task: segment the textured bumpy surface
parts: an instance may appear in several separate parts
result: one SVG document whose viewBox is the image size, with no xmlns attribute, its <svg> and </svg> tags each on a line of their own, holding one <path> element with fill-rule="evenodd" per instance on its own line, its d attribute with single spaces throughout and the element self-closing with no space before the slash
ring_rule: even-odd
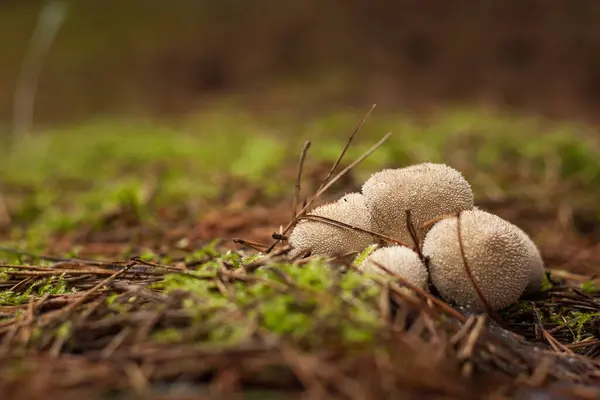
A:
<svg viewBox="0 0 600 400">
<path fill-rule="evenodd" d="M 404 246 L 391 246 L 378 249 L 371 253 L 361 265 L 361 269 L 365 272 L 372 273 L 386 274 L 386 272 L 377 266 L 375 262 L 382 265 L 394 273 L 400 275 L 419 288 L 426 289 L 428 278 L 428 274 L 425 266 L 418 256 L 416 252 Z"/>
<path fill-rule="evenodd" d="M 351 252 L 361 252 L 367 247 L 378 242 L 376 237 L 367 233 L 334 226 L 323 222 L 307 220 L 302 220 L 295 227 L 289 237 L 289 243 L 294 247 L 289 255 L 294 256 L 311 248 L 311 255 L 328 255 L 343 254 Z M 363 195 L 359 193 L 349 193 L 333 203 L 323 205 L 314 209 L 308 214 L 327 218 L 363 229 L 372 231 L 376 230 Z"/>
<path fill-rule="evenodd" d="M 477 209 L 463 212 L 460 218 L 462 241 L 465 256 L 474 280 L 489 304 L 494 309 L 501 309 L 517 301 L 531 281 L 532 276 L 538 276 L 542 263 L 539 251 L 525 233 L 516 226 L 491 213 Z M 445 299 L 482 311 L 484 307 L 468 277 L 461 254 L 458 236 L 456 216 L 437 222 L 428 233 L 424 241 L 423 252 L 430 258 L 429 269 L 432 282 Z"/>
<path fill-rule="evenodd" d="M 395 238 L 407 244 L 412 246 L 412 239 L 407 228 L 406 217 L 406 210 L 410 209 L 412 221 L 420 240 L 422 240 L 427 230 L 422 227 L 425 222 L 444 215 L 472 209 L 474 204 L 472 189 L 460 172 L 444 164 L 423 163 L 404 168 L 383 170 L 372 175 L 365 183 L 362 188 L 362 192 L 365 196 L 373 218 L 382 233 Z"/>
</svg>

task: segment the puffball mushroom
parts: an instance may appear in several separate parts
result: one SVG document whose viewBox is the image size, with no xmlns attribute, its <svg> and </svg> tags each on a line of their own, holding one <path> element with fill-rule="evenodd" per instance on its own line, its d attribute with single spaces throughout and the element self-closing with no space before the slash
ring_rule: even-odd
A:
<svg viewBox="0 0 600 400">
<path fill-rule="evenodd" d="M 475 283 L 491 308 L 495 310 L 501 309 L 517 301 L 531 282 L 532 276 L 536 275 L 542 261 L 539 252 L 531 240 L 520 228 L 496 215 L 477 209 L 461 212 L 460 223 L 462 245 L 468 266 Z M 460 305 L 472 308 L 476 311 L 484 311 L 485 307 L 468 275 L 461 253 L 457 227 L 457 217 L 453 216 L 437 222 L 426 235 L 423 246 L 423 252 L 429 259 L 429 270 L 431 281 L 444 299 L 453 301 Z"/>
<path fill-rule="evenodd" d="M 413 241 L 407 226 L 406 210 L 411 210 L 411 220 L 417 234 L 418 241 L 422 241 L 428 229 L 423 227 L 424 223 L 447 214 L 454 214 L 460 211 L 471 210 L 474 205 L 473 194 L 469 184 L 460 172 L 444 164 L 428 163 L 423 163 L 399 169 L 387 169 L 373 174 L 363 185 L 362 192 L 365 196 L 374 221 L 379 229 L 379 233 L 392 237 L 408 245 L 412 245 Z"/>
<path fill-rule="evenodd" d="M 377 249 L 368 256 L 363 262 L 360 267 L 362 271 L 370 273 L 377 273 L 385 275 L 388 273 L 379 267 L 376 263 L 380 264 L 392 272 L 404 278 L 409 282 L 422 289 L 426 289 L 428 278 L 428 273 L 424 264 L 416 252 L 409 248 L 402 246 L 391 246 Z"/>
<path fill-rule="evenodd" d="M 531 250 L 535 255 L 533 258 L 531 269 L 531 273 L 529 283 L 525 290 L 524 295 L 532 295 L 540 291 L 543 281 L 545 274 L 545 266 L 539 250 L 537 246 L 533 240 L 522 230 L 522 235 L 528 246 L 530 246 Z M 484 211 L 474 205 L 473 210 Z M 520 228 L 516 227 L 517 229 L 521 230 Z"/>
<path fill-rule="evenodd" d="M 293 248 L 289 255 L 295 256 L 310 249 L 311 255 L 325 255 L 329 256 L 354 252 L 360 252 L 370 245 L 378 243 L 379 239 L 372 234 L 333 225 L 325 222 L 310 220 L 301 220 L 294 228 L 288 239 Z M 308 215 L 321 216 L 359 228 L 371 231 L 375 230 L 370 213 L 363 195 L 359 193 L 349 193 L 335 202 L 323 205 L 312 210 Z"/>
</svg>

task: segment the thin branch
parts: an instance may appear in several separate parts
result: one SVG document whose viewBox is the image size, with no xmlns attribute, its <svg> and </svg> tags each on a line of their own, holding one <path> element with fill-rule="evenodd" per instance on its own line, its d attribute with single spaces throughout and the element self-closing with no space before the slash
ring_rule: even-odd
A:
<svg viewBox="0 0 600 400">
<path fill-rule="evenodd" d="M 433 225 L 438 222 L 444 219 L 448 218 L 452 218 L 456 216 L 455 214 L 446 214 L 439 216 L 429 220 L 423 223 L 421 227 L 422 229 L 426 230 Z"/>
<path fill-rule="evenodd" d="M 314 201 L 342 177 L 368 157 L 388 140 L 392 134 L 389 132 L 374 145 L 356 160 L 337 174 L 337 175 L 321 188 L 315 194 L 300 211 L 294 219 L 288 223 L 281 233 L 282 234 L 287 233 L 292 226 L 297 222 L 298 218 L 305 213 Z M 274 249 L 278 242 L 278 240 L 271 245 L 267 251 L 267 254 Z"/>
<path fill-rule="evenodd" d="M 411 236 L 412 241 L 413 239 L 414 248 L 418 255 L 421 260 L 424 260 L 424 256 L 423 256 L 418 235 L 416 230 L 412 221 L 412 214 L 410 209 L 408 209 L 404 212 L 406 212 L 406 218 L 407 228 Z"/>
<path fill-rule="evenodd" d="M 339 221 L 334 220 L 326 217 L 314 215 L 307 215 L 296 218 L 299 220 L 311 220 L 321 222 L 338 227 L 357 231 L 371 235 L 398 245 L 410 248 L 409 245 L 391 237 L 371 231 L 367 229 L 362 228 Z"/>
<path fill-rule="evenodd" d="M 402 284 L 418 294 L 424 297 L 432 303 L 439 307 L 441 309 L 447 314 L 455 318 L 459 321 L 463 323 L 467 322 L 467 317 L 462 314 L 458 311 L 452 308 L 447 304 L 439 299 L 433 296 L 422 289 L 413 284 L 406 279 L 400 275 L 392 271 L 380 263 L 376 261 L 372 260 L 373 263 L 381 269 L 390 275 L 399 280 Z M 391 289 L 396 291 L 392 285 Z"/>
<path fill-rule="evenodd" d="M 101 266 L 115 268 L 119 268 L 123 266 L 116 262 L 107 262 L 74 258 L 66 257 L 62 257 L 42 255 L 35 254 L 27 251 L 6 247 L 0 246 L 0 253 L 4 252 L 7 253 L 31 258 L 39 260 L 61 263 L 85 264 L 93 266 Z"/>
<path fill-rule="evenodd" d="M 359 123 L 356 127 L 351 135 L 342 151 L 334 163 L 331 169 L 328 174 L 323 180 L 318 190 L 322 189 L 331 177 L 341 162 L 354 138 L 361 129 L 364 124 L 369 117 L 376 106 L 374 103 L 371 108 Z"/>
<path fill-rule="evenodd" d="M 305 160 L 309 149 L 311 145 L 311 141 L 306 141 L 301 153 L 298 164 L 297 174 L 296 178 L 295 189 L 292 206 L 292 218 L 296 218 L 295 217 L 297 213 L 297 208 L 300 194 L 301 186 L 301 179 Z"/>
<path fill-rule="evenodd" d="M 122 269 L 116 272 L 107 278 L 98 283 L 93 287 L 89 290 L 85 292 L 82 296 L 68 305 L 65 309 L 65 313 L 69 314 L 73 311 L 80 305 L 84 303 L 88 298 L 103 287 L 107 285 L 121 275 L 125 273 L 135 265 L 133 262 L 126 266 Z"/>
<path fill-rule="evenodd" d="M 234 238 L 233 241 L 234 243 L 249 247 L 257 251 L 261 252 L 265 250 L 268 246 L 263 244 L 243 239 L 239 238 Z"/>
<path fill-rule="evenodd" d="M 272 236 L 273 239 L 281 241 L 286 241 L 288 240 L 288 236 L 277 233 L 273 233 Z"/>
<path fill-rule="evenodd" d="M 462 212 L 458 212 L 456 215 L 457 219 L 457 225 L 458 241 L 460 252 L 464 267 L 468 277 L 474 288 L 480 300 L 483 304 L 486 311 L 489 315 L 493 317 L 496 322 L 506 329 L 506 325 L 502 319 L 492 308 L 477 284 L 475 280 L 467 260 L 464 248 L 462 237 L 461 222 L 461 218 Z"/>
<path fill-rule="evenodd" d="M 380 147 L 391 137 L 392 133 L 388 132 L 387 134 L 368 150 L 356 160 L 344 169 L 339 173 L 317 192 L 315 198 L 317 198 L 321 195 L 327 190 L 336 182 L 342 177 L 359 164 L 367 158 L 375 151 Z M 300 212 L 305 212 L 307 207 L 313 202 L 312 198 L 308 203 L 304 210 Z"/>
</svg>

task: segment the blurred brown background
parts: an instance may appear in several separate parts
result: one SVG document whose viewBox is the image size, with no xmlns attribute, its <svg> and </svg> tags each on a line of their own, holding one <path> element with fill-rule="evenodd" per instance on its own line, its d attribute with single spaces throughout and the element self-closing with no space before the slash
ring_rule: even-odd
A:
<svg viewBox="0 0 600 400">
<path fill-rule="evenodd" d="M 600 108 L 600 2 L 591 0 L 415 0 L 411 1 L 307 0 L 189 0 L 153 1 L 92 0 L 67 2 L 68 14 L 45 61 L 36 101 L 36 123 L 66 121 L 110 113 L 171 115 L 227 100 L 260 110 L 297 110 L 344 105 L 366 105 L 374 102 L 386 109 L 420 109 L 449 104 L 483 104 L 544 113 L 549 116 L 595 118 Z M 0 1 L 0 126 L 10 122 L 16 79 L 43 1 L 4 0 Z"/>
</svg>

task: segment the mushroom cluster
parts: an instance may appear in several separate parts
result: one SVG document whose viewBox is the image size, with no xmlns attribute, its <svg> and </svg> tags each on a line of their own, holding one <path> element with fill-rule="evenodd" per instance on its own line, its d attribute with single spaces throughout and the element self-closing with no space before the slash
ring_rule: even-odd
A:
<svg viewBox="0 0 600 400">
<path fill-rule="evenodd" d="M 422 163 L 403 168 L 383 170 L 372 175 L 364 184 L 360 193 L 349 193 L 337 201 L 317 207 L 295 226 L 289 237 L 293 255 L 306 254 L 327 256 L 360 253 L 373 244 L 383 246 L 373 252 L 358 266 L 362 271 L 398 275 L 418 288 L 427 289 L 429 281 L 444 299 L 476 311 L 501 309 L 514 303 L 524 294 L 530 295 L 540 290 L 545 271 L 543 259 L 536 245 L 522 229 L 498 216 L 475 207 L 471 186 L 460 172 L 445 164 Z"/>
</svg>

